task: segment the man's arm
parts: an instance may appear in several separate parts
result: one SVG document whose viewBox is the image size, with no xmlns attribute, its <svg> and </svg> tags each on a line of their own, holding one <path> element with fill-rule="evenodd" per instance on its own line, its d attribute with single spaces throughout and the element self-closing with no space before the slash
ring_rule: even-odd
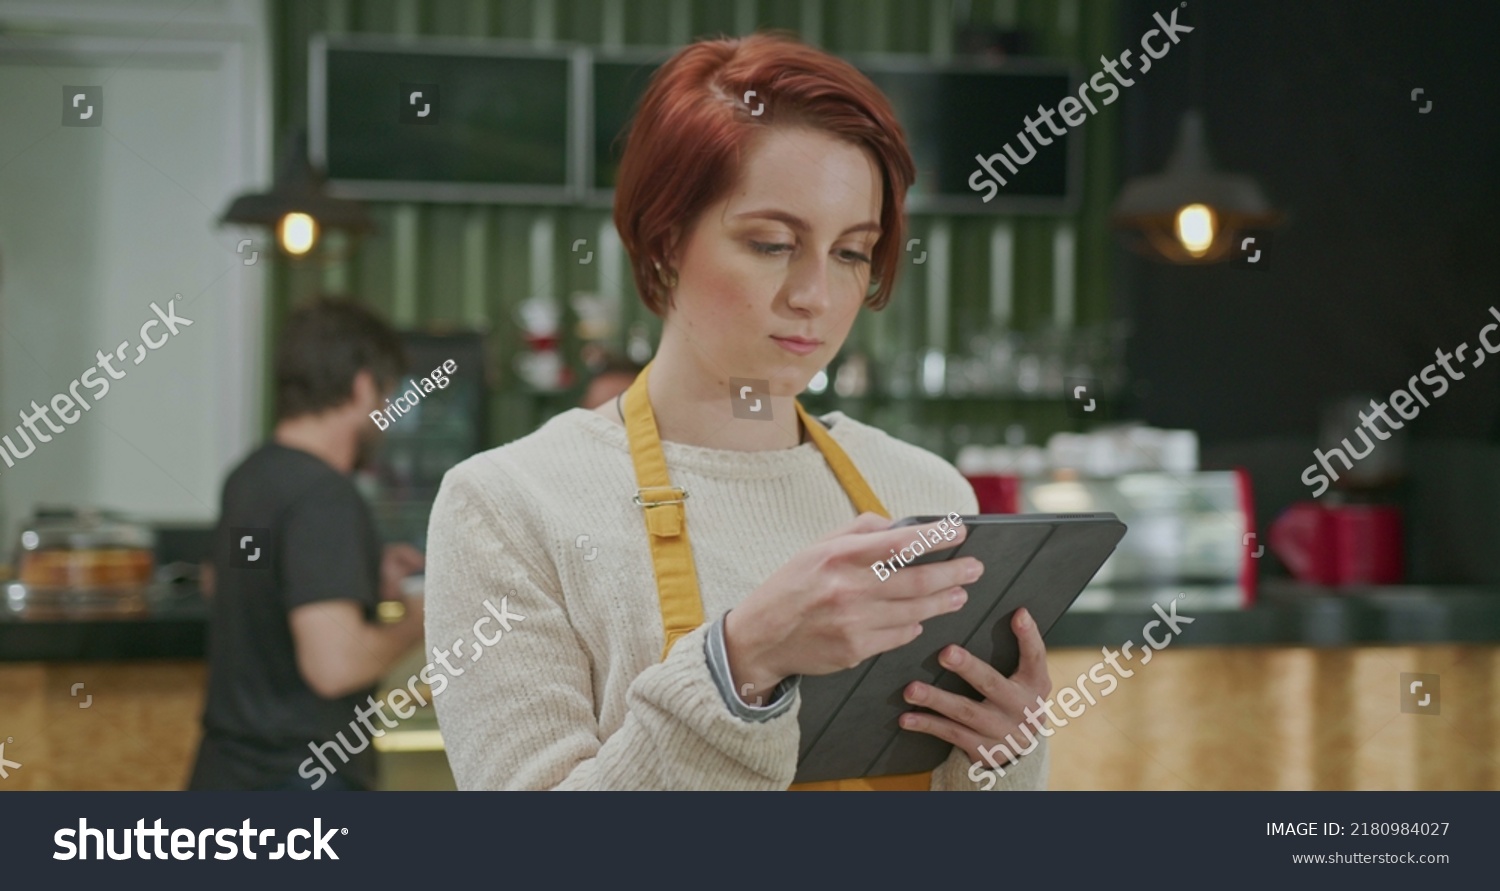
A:
<svg viewBox="0 0 1500 891">
<path fill-rule="evenodd" d="M 405 651 L 422 640 L 423 616 L 421 600 L 404 598 L 409 611 L 400 622 L 384 625 L 366 618 L 381 599 L 399 598 L 399 579 L 421 566 L 421 556 L 413 549 L 388 549 L 384 557 L 370 552 L 380 544 L 374 540 L 373 521 L 357 491 L 344 480 L 331 480 L 306 493 L 287 514 L 280 564 L 288 625 L 292 633 L 298 672 L 311 690 L 323 698 L 337 698 L 369 687 L 391 668 Z"/>
<path fill-rule="evenodd" d="M 311 689 L 322 698 L 333 699 L 367 688 L 388 672 L 407 650 L 422 640 L 424 619 L 420 600 L 407 600 L 407 615 L 399 622 L 384 626 L 366 623 L 360 604 L 349 600 L 327 600 L 296 607 L 289 614 L 299 673 Z"/>
</svg>

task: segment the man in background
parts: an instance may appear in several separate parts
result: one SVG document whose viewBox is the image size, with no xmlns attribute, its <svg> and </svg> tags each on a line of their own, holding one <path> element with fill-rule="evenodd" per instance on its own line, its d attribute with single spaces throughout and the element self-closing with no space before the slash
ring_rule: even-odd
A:
<svg viewBox="0 0 1500 891">
<path fill-rule="evenodd" d="M 226 479 L 214 545 L 216 591 L 211 599 L 208 694 L 203 717 L 204 733 L 189 789 L 309 789 L 312 784 L 297 768 L 309 755 L 309 743 L 321 744 L 348 730 L 357 709 L 369 711 L 376 681 L 424 634 L 421 601 L 403 598 L 400 579 L 421 569 L 423 556 L 407 544 L 382 549 L 371 512 L 350 479 L 380 435 L 369 414 L 380 408 L 405 369 L 404 351 L 397 335 L 376 316 L 351 301 L 320 299 L 293 312 L 282 330 L 275 360 L 276 423 L 271 440 L 250 454 Z M 322 789 L 369 789 L 375 784 L 374 753 L 367 741 L 324 783 Z M 402 600 L 408 608 L 400 622 L 379 624 L 375 612 L 381 600 Z"/>
</svg>

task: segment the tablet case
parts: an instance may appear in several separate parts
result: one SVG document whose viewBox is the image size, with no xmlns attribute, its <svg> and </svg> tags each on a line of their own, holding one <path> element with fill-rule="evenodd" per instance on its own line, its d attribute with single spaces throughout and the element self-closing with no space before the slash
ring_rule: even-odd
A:
<svg viewBox="0 0 1500 891">
<path fill-rule="evenodd" d="M 947 691 L 980 698 L 969 684 L 940 666 L 936 656 L 947 644 L 958 643 L 1008 677 L 1019 665 L 1019 644 L 1009 627 L 1010 616 L 1023 605 L 1030 610 L 1044 636 L 1083 590 L 1125 534 L 1126 528 L 1113 513 L 1073 514 L 988 515 L 964 518 L 969 537 L 956 549 L 923 555 L 918 564 L 968 555 L 978 557 L 986 568 L 980 580 L 966 587 L 971 597 L 961 610 L 924 621 L 922 634 L 908 645 L 874 657 L 849 670 L 822 676 L 802 677 L 799 722 L 802 736 L 795 783 L 930 771 L 947 759 L 953 744 L 929 735 L 900 729 L 898 715 L 915 708 L 903 699 L 902 690 L 915 679 Z M 923 517 L 917 523 L 935 522 L 943 517 Z"/>
</svg>

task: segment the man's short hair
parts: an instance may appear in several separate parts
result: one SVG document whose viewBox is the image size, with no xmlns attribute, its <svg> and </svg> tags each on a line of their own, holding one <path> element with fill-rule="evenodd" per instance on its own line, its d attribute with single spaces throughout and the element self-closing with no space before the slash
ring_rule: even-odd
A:
<svg viewBox="0 0 1500 891">
<path fill-rule="evenodd" d="M 397 333 L 375 314 L 351 300 L 322 296 L 292 311 L 280 332 L 275 361 L 276 417 L 277 421 L 322 412 L 342 405 L 352 398 L 354 379 L 359 370 L 369 371 L 382 391 L 394 386 L 406 370 L 406 353 Z"/>
</svg>

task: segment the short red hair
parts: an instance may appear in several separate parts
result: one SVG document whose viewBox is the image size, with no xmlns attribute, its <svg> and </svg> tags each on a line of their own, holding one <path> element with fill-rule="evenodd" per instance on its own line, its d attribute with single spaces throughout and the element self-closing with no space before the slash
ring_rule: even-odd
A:
<svg viewBox="0 0 1500 891">
<path fill-rule="evenodd" d="M 883 176 L 881 234 L 872 254 L 872 280 L 878 287 L 864 302 L 873 309 L 883 308 L 889 301 L 900 261 L 899 247 L 905 241 L 905 195 L 915 178 L 915 166 L 903 131 L 887 98 L 867 77 L 845 61 L 776 31 L 744 37 L 699 41 L 682 48 L 656 71 L 633 117 L 618 173 L 614 204 L 614 223 L 631 258 L 633 276 L 642 300 L 652 312 L 664 317 L 670 295 L 661 277 L 672 250 L 673 228 L 693 224 L 703 210 L 723 197 L 736 184 L 746 144 L 763 129 L 781 124 L 807 126 L 846 140 L 872 153 Z M 741 98 L 754 89 L 758 116 Z"/>
</svg>

